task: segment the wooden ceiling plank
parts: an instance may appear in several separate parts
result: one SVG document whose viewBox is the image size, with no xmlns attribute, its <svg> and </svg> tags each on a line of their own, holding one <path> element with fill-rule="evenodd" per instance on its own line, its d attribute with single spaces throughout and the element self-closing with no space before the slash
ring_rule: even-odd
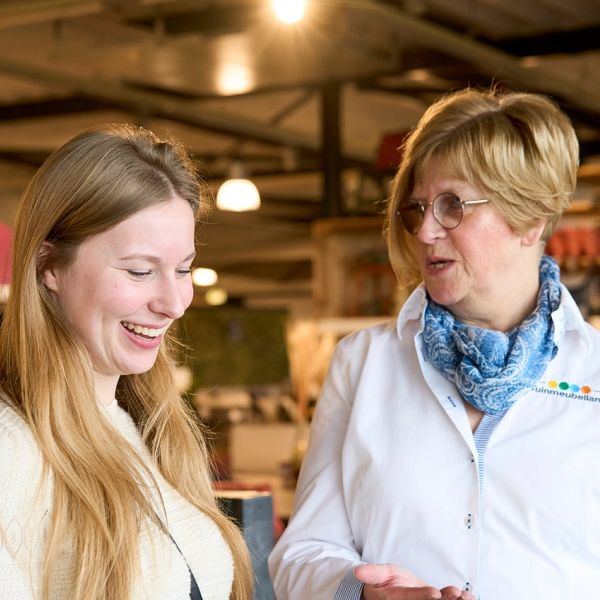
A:
<svg viewBox="0 0 600 600">
<path fill-rule="evenodd" d="M 0 5 L 0 30 L 47 22 L 96 14 L 104 11 L 106 7 L 102 1 L 96 0 L 29 0 L 25 2 L 13 3 Z"/>
</svg>

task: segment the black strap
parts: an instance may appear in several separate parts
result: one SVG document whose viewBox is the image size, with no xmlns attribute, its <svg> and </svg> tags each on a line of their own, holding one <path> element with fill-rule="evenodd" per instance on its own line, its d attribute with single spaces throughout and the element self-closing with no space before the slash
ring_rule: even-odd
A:
<svg viewBox="0 0 600 600">
<path fill-rule="evenodd" d="M 190 569 L 191 585 L 190 600 L 203 600 L 202 597 L 201 593 L 195 578 L 191 571 Z M 189 565 L 188 568 L 189 570 Z"/>
<path fill-rule="evenodd" d="M 173 543 L 179 552 L 186 563 L 190 575 L 191 583 L 190 596 L 190 600 L 203 600 L 200 590 L 194 575 L 193 574 L 185 557 L 181 551 L 178 545 L 174 539 L 171 534 L 171 537 Z"/>
<path fill-rule="evenodd" d="M 198 584 L 191 570 L 188 562 L 175 540 L 166 527 L 156 512 L 155 514 L 157 519 L 162 529 L 171 539 L 176 548 L 181 555 L 187 565 L 190 576 L 191 583 L 190 590 L 190 600 L 203 600 Z"/>
</svg>

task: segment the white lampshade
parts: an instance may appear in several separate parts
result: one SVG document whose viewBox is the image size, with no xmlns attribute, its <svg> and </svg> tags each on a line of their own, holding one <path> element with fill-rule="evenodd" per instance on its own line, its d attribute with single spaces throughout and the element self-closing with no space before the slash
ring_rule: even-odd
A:
<svg viewBox="0 0 600 600">
<path fill-rule="evenodd" d="M 205 295 L 205 299 L 207 303 L 212 306 L 217 306 L 222 305 L 226 303 L 228 299 L 228 295 L 225 289 L 216 287 L 208 290 Z"/>
<path fill-rule="evenodd" d="M 217 282 L 218 278 L 217 273 L 213 269 L 203 268 L 195 268 L 192 272 L 192 280 L 195 285 L 200 286 L 212 286 Z"/>
<path fill-rule="evenodd" d="M 255 210 L 259 208 L 261 203 L 259 193 L 255 185 L 248 179 L 227 179 L 220 187 L 217 194 L 216 204 L 218 209 L 226 211 L 233 211 L 237 212 Z"/>
</svg>

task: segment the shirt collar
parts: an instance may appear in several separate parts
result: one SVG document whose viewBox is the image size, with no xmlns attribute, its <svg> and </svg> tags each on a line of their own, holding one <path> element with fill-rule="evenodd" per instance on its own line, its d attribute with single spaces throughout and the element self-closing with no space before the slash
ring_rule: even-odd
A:
<svg viewBox="0 0 600 600">
<path fill-rule="evenodd" d="M 558 309 L 551 314 L 554 325 L 554 341 L 559 347 L 566 331 L 575 330 L 581 335 L 589 355 L 593 348 L 592 342 L 587 324 L 568 289 L 561 283 L 561 299 Z M 427 302 L 426 291 L 424 284 L 420 284 L 409 297 L 400 310 L 397 322 L 397 330 L 399 338 L 403 339 L 403 331 L 409 322 L 421 319 Z M 421 324 L 419 332 L 423 329 Z"/>
<path fill-rule="evenodd" d="M 397 322 L 397 330 L 399 338 L 403 339 L 403 331 L 409 322 L 421 319 L 427 302 L 425 285 L 422 282 L 412 293 L 401 308 Z"/>
<path fill-rule="evenodd" d="M 559 347 L 565 333 L 569 330 L 577 331 L 581 336 L 589 355 L 593 348 L 588 326 L 571 294 L 565 286 L 561 283 L 561 299 L 558 309 L 552 313 L 552 318 L 554 325 L 554 342 Z"/>
</svg>

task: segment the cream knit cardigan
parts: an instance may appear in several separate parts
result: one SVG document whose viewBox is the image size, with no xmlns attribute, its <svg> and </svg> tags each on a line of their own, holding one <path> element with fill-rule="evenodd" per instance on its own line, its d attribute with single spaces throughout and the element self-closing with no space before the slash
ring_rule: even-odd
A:
<svg viewBox="0 0 600 600">
<path fill-rule="evenodd" d="M 29 427 L 16 412 L 0 400 L 0 600 L 37 600 L 41 587 L 43 564 L 52 508 L 52 474 L 37 504 L 35 499 L 42 472 L 42 458 Z M 214 522 L 187 502 L 161 477 L 130 416 L 114 402 L 105 409 L 108 418 L 127 441 L 134 446 L 156 477 L 165 505 L 170 533 L 185 557 L 198 583 L 204 600 L 227 600 L 230 595 L 233 577 L 233 559 L 229 548 Z M 169 537 L 151 524 L 148 528 L 143 528 L 140 537 L 141 579 L 135 582 L 131 600 L 189 600 L 190 582 L 188 566 Z M 65 552 L 58 564 L 51 590 L 51 600 L 71 600 L 75 573 L 72 553 Z"/>
</svg>

